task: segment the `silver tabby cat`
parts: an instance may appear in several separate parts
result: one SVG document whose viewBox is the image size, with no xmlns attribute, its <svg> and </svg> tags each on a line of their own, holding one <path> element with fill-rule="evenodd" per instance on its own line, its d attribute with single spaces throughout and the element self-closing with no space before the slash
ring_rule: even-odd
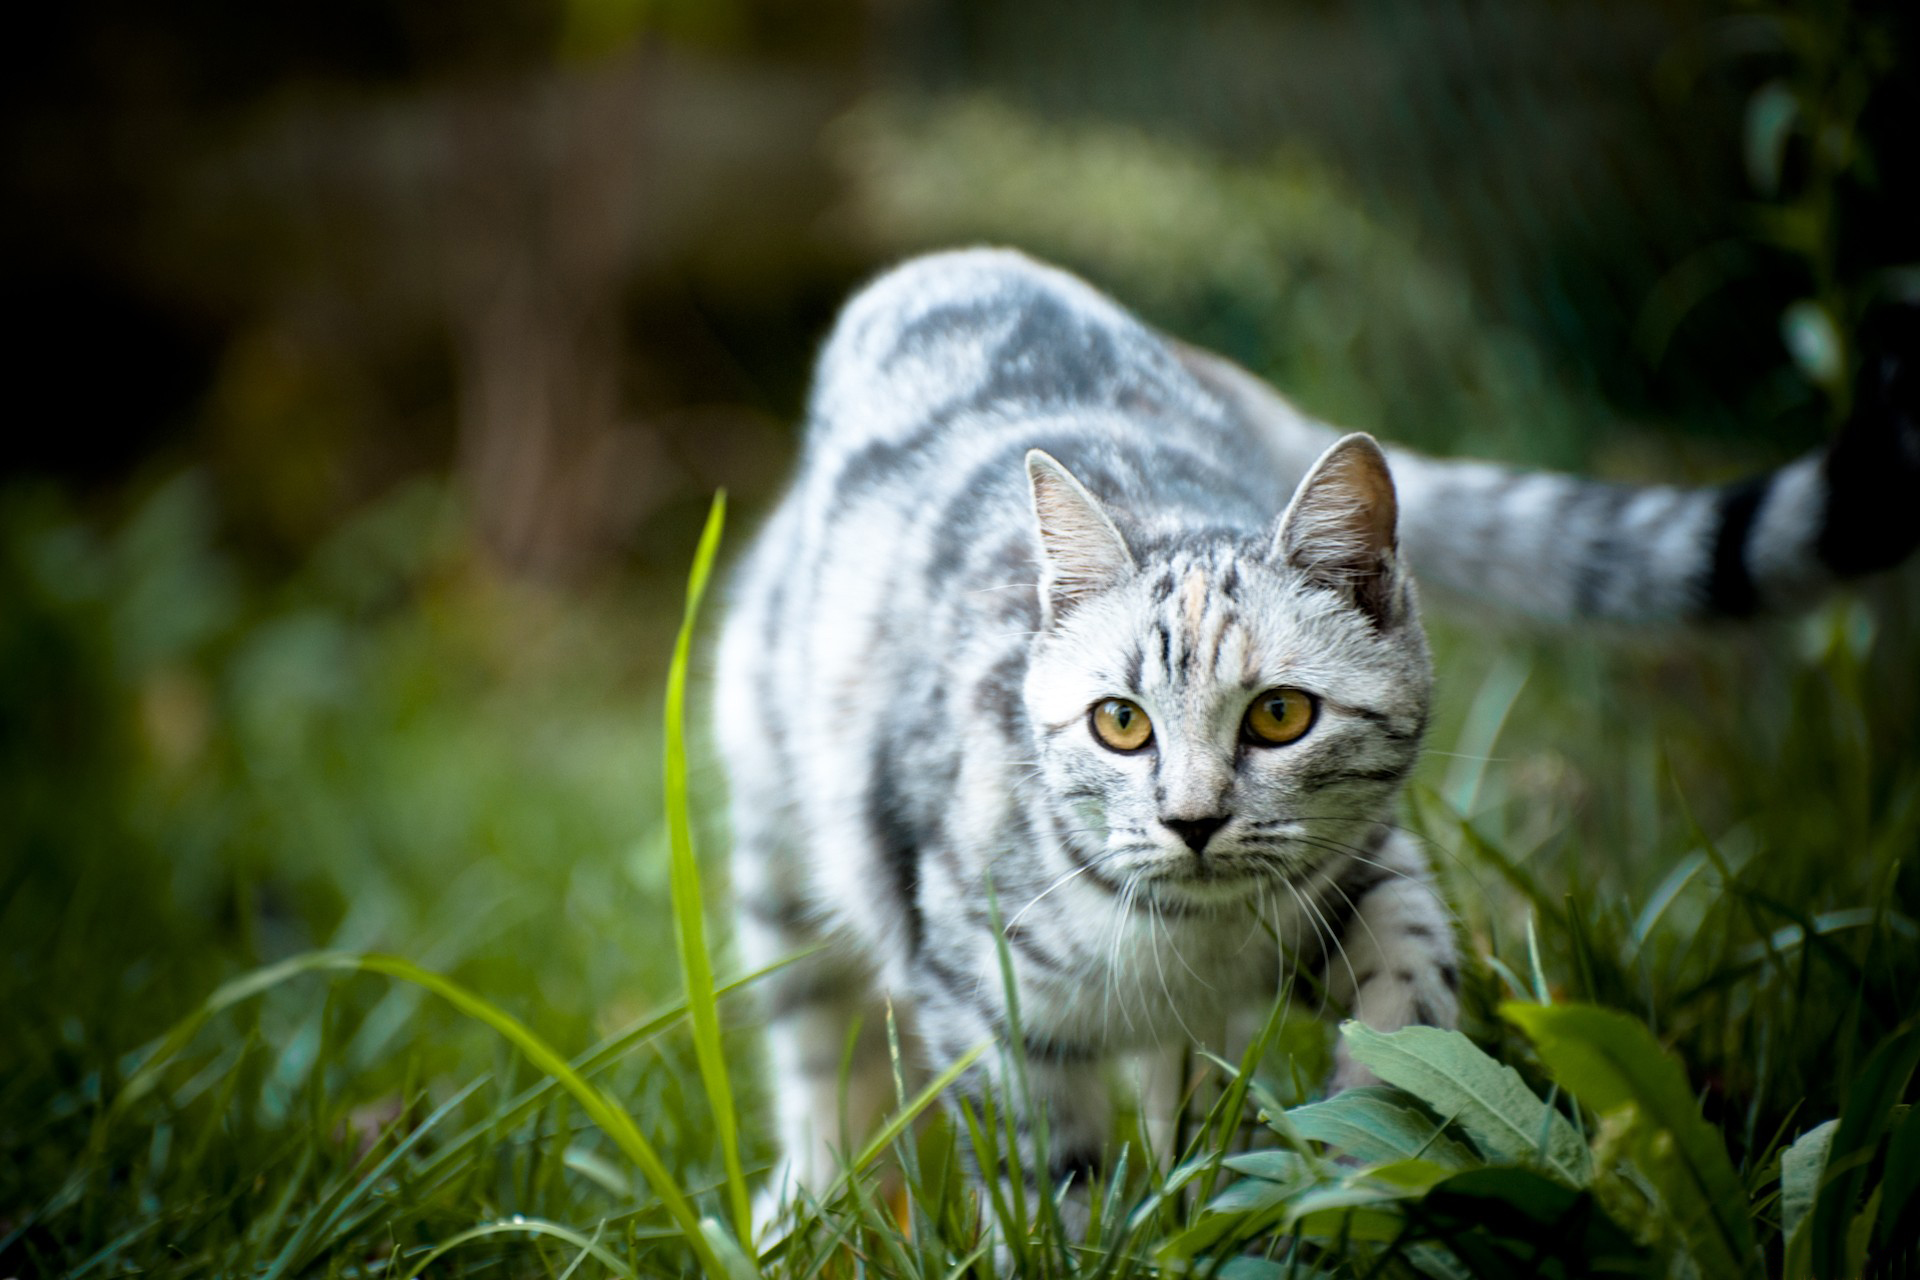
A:
<svg viewBox="0 0 1920 1280">
<path fill-rule="evenodd" d="M 716 727 L 731 781 L 739 939 L 751 966 L 826 944 L 769 982 L 769 1033 L 788 1178 L 819 1191 L 895 1094 L 884 1035 L 889 1004 L 931 1068 L 1009 1031 L 991 900 L 1014 967 L 1029 1099 L 1047 1110 L 1055 1173 L 1083 1170 L 1103 1157 L 1108 1066 L 1121 1055 L 1144 1059 L 1150 1092 L 1178 1086 L 1162 1058 L 1268 1004 L 1305 968 L 1330 1005 L 1377 1028 L 1454 1022 L 1459 969 L 1452 929 L 1419 850 L 1390 823 L 1428 721 L 1432 675 L 1411 572 L 1535 616 L 1658 621 L 1790 604 L 1838 576 L 1898 558 L 1832 491 L 1852 472 L 1918 471 L 1911 420 L 1870 449 L 1810 456 L 1759 481 L 1725 490 L 1621 487 L 1389 451 L 1306 418 L 1247 373 L 1159 336 L 1079 280 L 1008 251 L 971 250 L 922 258 L 885 275 L 847 306 L 821 356 L 799 474 L 739 570 L 720 651 Z M 989 1053 L 951 1091 L 957 1100 L 994 1090 L 1006 1058 Z"/>
</svg>

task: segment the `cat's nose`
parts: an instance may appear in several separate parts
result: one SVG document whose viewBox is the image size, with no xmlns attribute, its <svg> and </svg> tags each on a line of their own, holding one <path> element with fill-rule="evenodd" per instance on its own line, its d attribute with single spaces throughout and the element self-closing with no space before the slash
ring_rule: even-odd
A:
<svg viewBox="0 0 1920 1280">
<path fill-rule="evenodd" d="M 1229 821 L 1231 814 L 1186 819 L 1162 818 L 1163 825 L 1176 833 L 1196 855 L 1202 854 L 1211 837 Z"/>
</svg>

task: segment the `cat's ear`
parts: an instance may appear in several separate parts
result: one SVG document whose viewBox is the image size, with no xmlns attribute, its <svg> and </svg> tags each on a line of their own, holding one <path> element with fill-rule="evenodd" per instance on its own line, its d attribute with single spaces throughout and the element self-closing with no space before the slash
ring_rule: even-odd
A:
<svg viewBox="0 0 1920 1280">
<path fill-rule="evenodd" d="M 1132 571 L 1135 563 L 1121 535 L 1093 495 L 1052 456 L 1035 448 L 1026 454 L 1026 467 L 1041 556 L 1041 597 L 1046 625 L 1051 625 L 1086 597 L 1110 585 Z"/>
<path fill-rule="evenodd" d="M 1374 438 L 1364 433 L 1348 434 L 1326 450 L 1309 471 L 1276 527 L 1274 557 L 1317 584 L 1341 591 L 1382 630 L 1393 624 L 1399 597 L 1397 555 L 1397 500 L 1386 458 Z"/>
</svg>

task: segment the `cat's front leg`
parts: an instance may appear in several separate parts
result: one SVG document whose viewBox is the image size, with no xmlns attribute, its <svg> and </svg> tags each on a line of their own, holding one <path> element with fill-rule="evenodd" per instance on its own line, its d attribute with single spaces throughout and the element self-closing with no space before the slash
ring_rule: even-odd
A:
<svg viewBox="0 0 1920 1280">
<path fill-rule="evenodd" d="M 986 1086 L 952 1094 L 957 1126 L 965 1128 L 958 1111 L 962 1102 L 980 1123 L 990 1114 L 985 1104 L 990 1093 L 998 1125 L 988 1149 L 999 1154 L 999 1168 L 982 1170 L 968 1143 L 962 1143 L 977 1178 L 997 1178 L 1001 1200 L 1010 1206 L 1016 1193 L 1024 1199 L 1026 1220 L 1033 1222 L 1040 1214 L 1041 1169 L 1045 1167 L 1047 1193 L 1058 1196 L 1057 1209 L 1068 1239 L 1083 1237 L 1090 1217 L 1088 1190 L 1092 1176 L 1101 1169 L 1109 1135 L 1110 1107 L 1104 1074 L 1097 1062 L 1062 1064 L 1027 1055 L 1019 1067 L 1025 1081 L 1011 1076 L 1012 1062 L 1005 1061 L 988 1075 Z M 1008 1150 L 1009 1119 L 1014 1147 Z"/>
<path fill-rule="evenodd" d="M 1395 836 L 1338 889 L 1329 905 L 1346 918 L 1323 968 L 1323 979 L 1330 999 L 1372 1029 L 1391 1030 L 1414 1024 L 1453 1027 L 1458 1019 L 1458 956 L 1451 921 L 1425 865 L 1404 837 Z M 1333 1091 L 1373 1082 L 1373 1074 L 1349 1058 L 1343 1041 L 1337 1051 Z"/>
<path fill-rule="evenodd" d="M 991 1045 L 947 1092 L 946 1102 L 953 1115 L 962 1157 L 979 1180 L 998 1179 L 1002 1198 L 1023 1194 L 1032 1217 L 1043 1165 L 1052 1190 L 1069 1181 L 1082 1192 L 1105 1155 L 1111 1118 L 1102 1051 L 1030 1026 L 1013 1044 L 999 984 L 967 980 L 937 964 L 922 964 L 916 974 L 916 996 L 931 1069 L 936 1072 L 980 1043 Z M 984 1129 L 993 1118 L 987 1146 L 994 1168 L 981 1165 L 966 1126 L 967 1112 Z M 1070 1235 L 1083 1229 L 1086 1213 L 1072 1198 L 1063 1207 Z"/>
</svg>

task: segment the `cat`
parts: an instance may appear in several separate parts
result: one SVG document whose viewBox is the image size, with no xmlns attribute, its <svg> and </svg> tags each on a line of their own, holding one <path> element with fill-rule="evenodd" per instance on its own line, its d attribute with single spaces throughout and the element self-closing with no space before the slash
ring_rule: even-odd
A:
<svg viewBox="0 0 1920 1280">
<path fill-rule="evenodd" d="M 783 1176 L 772 1196 L 822 1191 L 896 1094 L 886 1032 L 890 1013 L 933 1070 L 982 1041 L 1000 1041 L 949 1088 L 948 1102 L 1045 1108 L 1055 1178 L 1095 1168 L 1109 1143 L 1105 1067 L 1123 1053 L 1162 1058 L 1281 996 L 1298 973 L 1326 1005 L 1380 1029 L 1455 1021 L 1460 962 L 1452 927 L 1419 848 L 1392 821 L 1428 722 L 1432 684 L 1415 574 L 1518 611 L 1558 619 L 1685 620 L 1793 606 L 1833 580 L 1897 561 L 1914 544 L 1916 520 L 1886 516 L 1920 477 L 1910 379 L 1901 409 L 1764 478 L 1724 489 L 1628 487 L 1404 453 L 1310 420 L 1245 371 L 1157 334 L 1081 280 L 1011 251 L 975 248 L 919 258 L 878 279 L 847 304 L 820 356 L 798 475 L 736 571 L 717 661 L 716 736 L 730 778 L 738 941 L 750 966 L 821 946 L 765 983 Z M 1017 993 L 1021 1042 L 1013 1045 L 1000 965 L 1003 943 Z M 1026 1135 L 1009 1176 L 1035 1176 Z M 1010 1055 L 1019 1055 L 1025 1091 L 1005 1088 Z M 1342 1057 L 1332 1087 L 1366 1078 Z"/>
</svg>

